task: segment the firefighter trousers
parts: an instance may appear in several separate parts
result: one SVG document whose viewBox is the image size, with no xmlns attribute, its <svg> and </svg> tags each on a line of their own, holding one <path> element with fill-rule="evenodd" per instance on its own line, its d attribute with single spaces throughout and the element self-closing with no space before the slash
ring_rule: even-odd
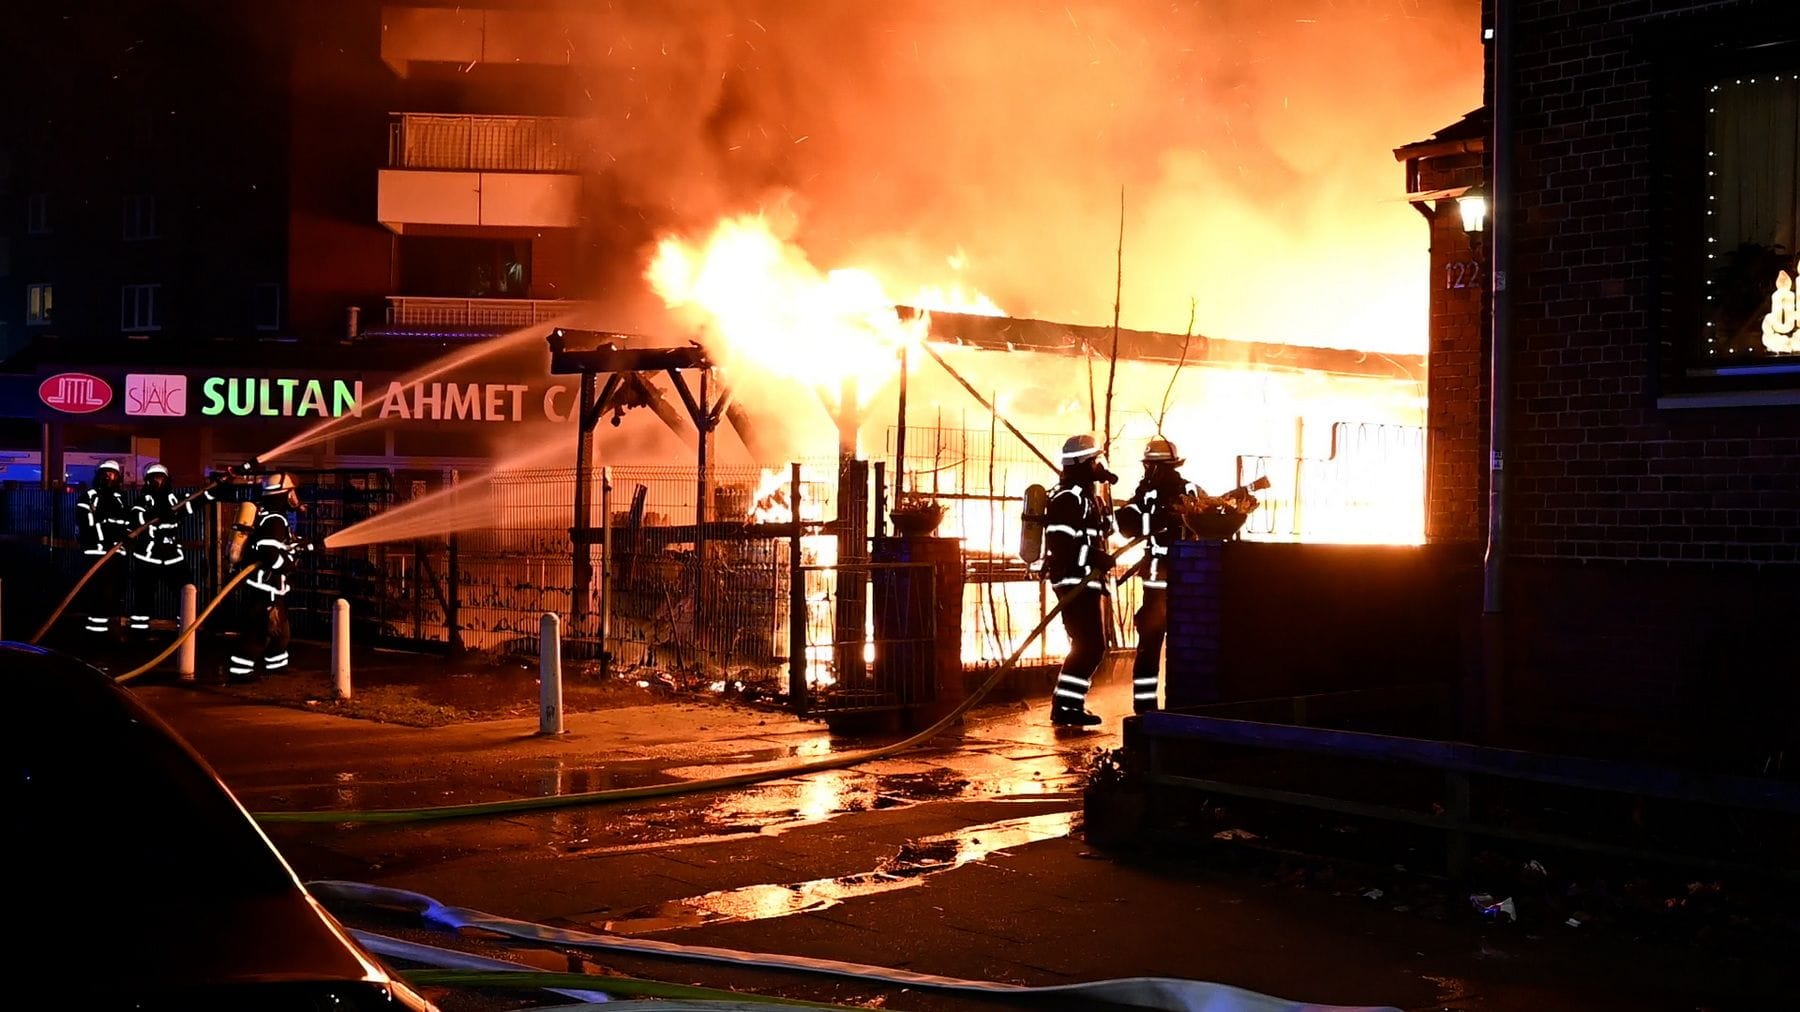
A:
<svg viewBox="0 0 1800 1012">
<path fill-rule="evenodd" d="M 251 681 L 260 674 L 270 674 L 284 670 L 289 664 L 289 626 L 285 597 L 271 594 L 266 591 L 251 589 L 242 603 L 238 640 L 229 656 L 227 674 L 231 681 Z"/>
<path fill-rule="evenodd" d="M 127 586 L 126 557 L 121 551 L 106 559 L 93 574 L 83 592 L 83 608 L 87 633 L 105 635 L 112 631 L 118 618 L 126 614 L 125 594 Z M 84 554 L 80 557 L 85 564 L 90 566 L 101 556 Z"/>
<path fill-rule="evenodd" d="M 1166 588 L 1145 587 L 1140 607 L 1135 617 L 1138 640 L 1133 668 L 1133 698 L 1134 712 L 1141 713 L 1157 709 L 1159 678 L 1162 666 L 1168 621 Z"/>
<path fill-rule="evenodd" d="M 1105 638 L 1102 616 L 1103 593 L 1097 589 L 1083 587 L 1070 593 L 1061 613 L 1061 621 L 1070 643 L 1069 653 L 1063 662 L 1053 697 L 1053 708 L 1059 710 L 1083 710 L 1092 678 L 1105 656 Z"/>
<path fill-rule="evenodd" d="M 147 632 L 154 617 L 175 618 L 178 611 L 181 587 L 188 581 L 188 568 L 184 561 L 168 565 L 133 558 L 133 601 L 129 621 L 129 628 L 135 632 Z"/>
</svg>

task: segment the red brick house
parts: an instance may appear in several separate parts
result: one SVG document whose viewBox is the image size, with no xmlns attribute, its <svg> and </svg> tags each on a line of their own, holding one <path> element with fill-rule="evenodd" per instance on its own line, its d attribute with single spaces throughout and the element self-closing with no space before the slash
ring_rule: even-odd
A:
<svg viewBox="0 0 1800 1012">
<path fill-rule="evenodd" d="M 1490 473 L 1502 476 L 1495 577 L 1485 610 L 1494 635 L 1473 679 L 1491 733 L 1512 741 L 1592 751 L 1679 756 L 1742 771 L 1800 765 L 1800 337 L 1782 279 L 1800 272 L 1800 15 L 1792 0 L 1563 0 L 1510 4 L 1488 0 L 1488 106 L 1432 137 L 1398 149 L 1410 195 L 1429 223 L 1432 249 L 1428 538 L 1435 543 L 1488 542 Z M 1479 195 L 1493 210 L 1484 233 L 1466 234 L 1461 210 Z M 1490 445 L 1496 343 L 1501 353 L 1499 439 Z"/>
</svg>

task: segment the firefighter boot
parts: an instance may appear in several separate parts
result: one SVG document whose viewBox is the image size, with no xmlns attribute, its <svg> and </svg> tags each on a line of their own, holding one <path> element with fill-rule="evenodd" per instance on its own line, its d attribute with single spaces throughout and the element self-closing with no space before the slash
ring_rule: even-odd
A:
<svg viewBox="0 0 1800 1012">
<path fill-rule="evenodd" d="M 1051 715 L 1052 724 L 1060 726 L 1089 727 L 1101 724 L 1104 718 L 1087 711 L 1083 708 L 1069 707 L 1053 707 Z"/>
</svg>

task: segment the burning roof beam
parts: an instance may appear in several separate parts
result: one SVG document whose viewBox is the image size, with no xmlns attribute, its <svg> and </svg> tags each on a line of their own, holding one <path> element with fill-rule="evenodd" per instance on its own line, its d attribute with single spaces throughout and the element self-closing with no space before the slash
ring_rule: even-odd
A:
<svg viewBox="0 0 1800 1012">
<path fill-rule="evenodd" d="M 1425 357 L 1307 346 L 1215 339 L 1197 335 L 1188 356 L 1188 365 L 1232 366 L 1328 373 L 1351 376 L 1415 380 L 1425 375 Z M 1014 350 L 1075 356 L 1090 348 L 1104 356 L 1111 341 L 1112 327 L 1079 326 L 1038 320 L 921 310 L 899 305 L 895 310 L 903 320 L 929 314 L 927 341 L 1000 351 Z M 1121 329 L 1118 355 L 1122 361 L 1178 362 L 1182 354 L 1184 335 Z"/>
</svg>

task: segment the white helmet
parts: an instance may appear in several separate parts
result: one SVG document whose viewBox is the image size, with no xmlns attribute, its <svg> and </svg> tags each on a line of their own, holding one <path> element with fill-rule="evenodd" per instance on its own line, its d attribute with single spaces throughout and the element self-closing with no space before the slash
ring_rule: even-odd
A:
<svg viewBox="0 0 1800 1012">
<path fill-rule="evenodd" d="M 103 461 L 96 467 L 96 471 L 110 470 L 116 473 L 122 474 L 122 470 L 121 466 L 117 460 L 109 459 Z"/>
<path fill-rule="evenodd" d="M 1091 434 L 1083 434 L 1069 437 L 1061 450 L 1061 461 L 1064 466 L 1098 456 L 1101 449 L 1096 440 Z"/>
<path fill-rule="evenodd" d="M 143 477 L 146 479 L 156 475 L 168 476 L 169 472 L 166 466 L 159 462 L 150 464 L 145 470 Z"/>
</svg>

